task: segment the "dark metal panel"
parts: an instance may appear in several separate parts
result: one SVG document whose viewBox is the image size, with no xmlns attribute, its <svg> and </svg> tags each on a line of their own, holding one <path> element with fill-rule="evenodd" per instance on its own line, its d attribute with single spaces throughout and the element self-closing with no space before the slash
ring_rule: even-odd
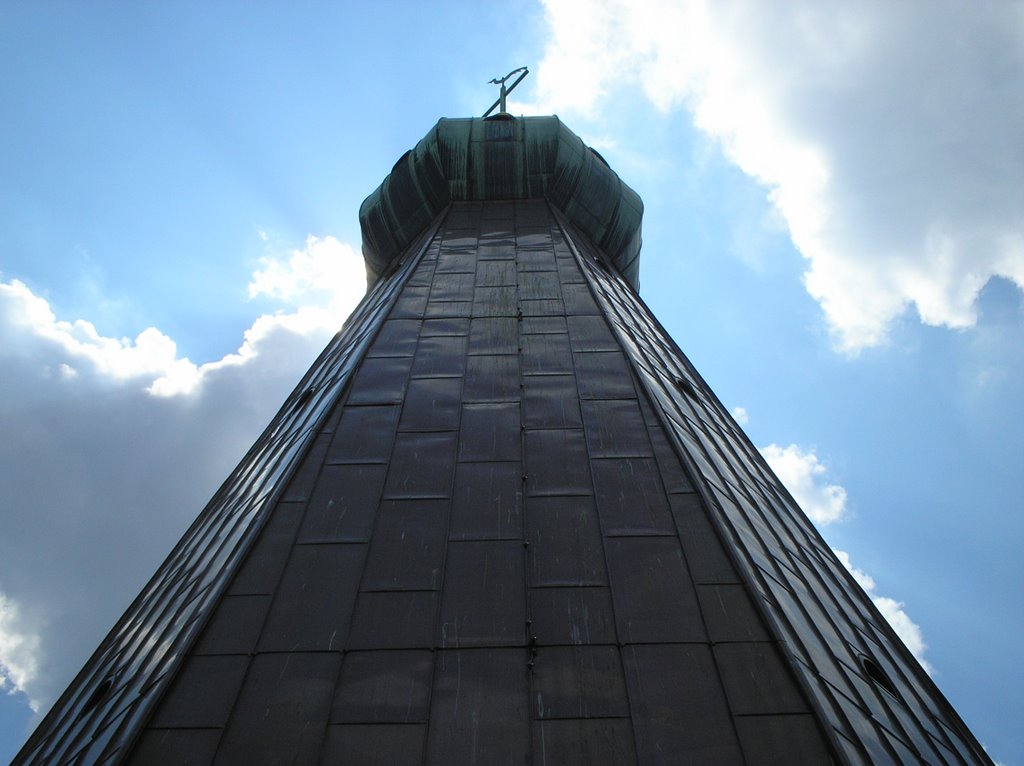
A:
<svg viewBox="0 0 1024 766">
<path fill-rule="evenodd" d="M 347 648 L 351 650 L 432 648 L 434 644 L 438 595 L 437 591 L 391 591 L 387 592 L 361 592 L 358 597 Z"/>
<path fill-rule="evenodd" d="M 631 721 L 627 719 L 571 719 L 538 721 L 534 723 L 533 763 L 548 766 L 578 766 L 583 763 L 589 766 L 631 766 L 637 763 Z"/>
<path fill-rule="evenodd" d="M 428 297 L 426 287 L 409 285 L 403 290 L 389 316 L 394 319 L 405 318 L 413 318 L 417 319 L 423 316 Z"/>
<path fill-rule="evenodd" d="M 607 581 L 601 532 L 593 496 L 565 496 L 561 497 L 535 497 L 530 499 L 527 506 L 527 538 L 530 543 L 528 553 L 530 586 L 587 585 L 605 585 Z"/>
<path fill-rule="evenodd" d="M 221 656 L 195 656 L 188 659 L 176 675 L 175 679 L 152 722 L 153 726 L 160 728 L 180 728 L 223 727 L 227 722 L 249 663 L 249 655 L 225 655 Z"/>
<path fill-rule="evenodd" d="M 453 248 L 464 246 L 469 247 L 475 245 L 477 239 L 475 235 L 454 238 L 445 242 L 439 255 L 435 275 L 449 275 L 459 273 L 473 273 L 475 269 L 476 258 L 473 252 L 459 251 Z M 439 280 L 435 277 L 435 285 Z"/>
<path fill-rule="evenodd" d="M 571 316 L 590 315 L 599 314 L 599 310 L 593 297 L 587 285 L 583 284 L 565 284 L 562 291 L 567 315 Z"/>
<path fill-rule="evenodd" d="M 520 376 L 519 357 L 515 355 L 489 356 L 470 356 L 467 360 L 467 368 L 462 401 L 497 401 L 518 400 L 520 395 Z"/>
<path fill-rule="evenodd" d="M 505 231 L 493 227 L 487 231 L 497 239 L 481 241 L 478 248 L 479 261 L 514 261 L 516 257 L 515 243 L 502 235 L 511 235 L 511 232 Z M 504 225 L 504 220 L 500 223 Z"/>
<path fill-rule="evenodd" d="M 529 612 L 531 622 L 530 629 L 538 645 L 598 644 L 615 642 L 617 638 L 610 589 L 606 587 L 548 587 L 529 589 Z"/>
<path fill-rule="evenodd" d="M 691 763 L 703 766 L 743 766 L 744 762 L 720 685 L 709 648 L 701 644 L 671 644 L 665 645 L 630 646 L 622 649 L 639 762 L 644 764 L 672 766 Z"/>
<path fill-rule="evenodd" d="M 533 697 L 535 717 L 542 719 L 629 717 L 629 707 L 619 651 L 616 646 L 568 646 L 564 647 L 542 647 L 537 650 L 533 670 Z"/>
<path fill-rule="evenodd" d="M 523 317 L 520 323 L 521 331 L 524 335 L 537 334 L 567 334 L 566 316 L 529 316 Z"/>
<path fill-rule="evenodd" d="M 740 580 L 705 512 L 701 499 L 695 492 L 686 494 L 673 494 L 669 496 L 670 504 L 676 523 L 689 570 L 695 583 L 739 583 Z"/>
<path fill-rule="evenodd" d="M 603 458 L 591 460 L 598 510 L 605 535 L 664 534 L 675 534 L 675 529 L 668 501 L 662 487 L 655 462 L 646 458 Z"/>
<path fill-rule="evenodd" d="M 526 649 L 472 649 L 443 651 L 438 653 L 430 720 L 426 763 L 436 766 L 449 766 L 453 764 L 486 764 L 490 766 L 521 766 L 528 761 L 530 754 L 527 669 L 528 655 Z"/>
<path fill-rule="evenodd" d="M 384 497 L 391 499 L 426 497 L 448 497 L 451 485 L 455 451 L 455 432 L 440 433 L 398 433 L 385 487 Z"/>
<path fill-rule="evenodd" d="M 412 377 L 462 377 L 465 373 L 465 359 L 467 344 L 467 339 L 463 336 L 435 336 L 420 339 L 417 349 L 412 369 Z"/>
<path fill-rule="evenodd" d="M 526 644 L 525 631 L 524 553 L 522 543 L 513 541 L 452 541 L 448 546 L 445 580 L 441 614 L 440 645 L 447 647 L 497 646 L 522 645 Z"/>
<path fill-rule="evenodd" d="M 569 335 L 570 335 L 572 350 L 577 352 L 620 351 L 620 346 L 613 336 L 604 317 L 591 315 L 572 315 L 567 318 Z"/>
<path fill-rule="evenodd" d="M 525 254 L 521 253 L 518 262 L 520 269 L 518 280 L 520 295 L 523 300 L 557 299 L 561 297 L 561 291 L 556 271 L 554 269 L 554 256 L 549 256 L 552 268 L 544 271 L 532 271 L 523 269 L 523 258 Z"/>
<path fill-rule="evenodd" d="M 300 542 L 355 542 L 368 540 L 372 530 L 373 520 L 384 483 L 387 465 L 367 464 L 350 465 L 328 465 L 323 468 L 305 515 L 299 537 Z"/>
<path fill-rule="evenodd" d="M 140 739 L 128 757 L 127 763 L 131 766 L 167 766 L 167 764 L 177 764 L 181 766 L 207 766 L 213 763 L 213 758 L 221 737 L 221 729 L 148 729 L 143 732 Z"/>
<path fill-rule="evenodd" d="M 591 457 L 645 457 L 653 455 L 647 432 L 637 401 L 633 399 L 619 400 L 587 400 L 582 403 L 582 410 L 590 453 Z"/>
<path fill-rule="evenodd" d="M 403 397 L 406 381 L 411 367 L 412 357 L 398 357 L 396 358 L 366 358 L 357 372 L 347 399 L 347 404 L 383 404 L 400 403 Z"/>
<path fill-rule="evenodd" d="M 521 454 L 521 433 L 519 404 L 515 402 L 503 402 L 499 403 L 473 403 L 463 405 L 461 425 L 459 435 L 458 460 L 466 462 L 519 461 Z"/>
<path fill-rule="evenodd" d="M 519 305 L 519 309 L 523 317 L 563 316 L 566 314 L 564 305 L 561 299 L 542 299 L 540 300 L 522 300 Z"/>
<path fill-rule="evenodd" d="M 524 375 L 522 380 L 523 421 L 525 428 L 581 428 L 583 424 L 576 392 L 576 381 L 574 375 Z"/>
<path fill-rule="evenodd" d="M 474 355 L 497 354 L 517 354 L 519 347 L 519 331 L 518 322 L 515 317 L 478 317 L 471 320 L 469 344 L 469 354 Z"/>
<path fill-rule="evenodd" d="M 478 539 L 522 539 L 522 467 L 520 462 L 489 462 L 485 463 L 462 463 L 457 466 L 449 535 L 452 540 Z"/>
<path fill-rule="evenodd" d="M 422 324 L 421 337 L 469 335 L 469 317 L 445 317 L 447 318 L 425 319 Z"/>
<path fill-rule="evenodd" d="M 569 346 L 568 334 L 536 334 L 536 335 L 521 335 L 521 348 L 522 367 L 524 375 L 535 374 L 569 374 L 573 373 L 572 357 Z"/>
<path fill-rule="evenodd" d="M 342 415 L 327 452 L 326 462 L 330 464 L 347 463 L 386 463 L 390 456 L 400 409 L 396 404 L 388 406 L 352 406 L 342 408 Z"/>
<path fill-rule="evenodd" d="M 442 318 L 467 318 L 471 316 L 473 304 L 470 302 L 429 302 L 425 313 L 426 321 Z"/>
<path fill-rule="evenodd" d="M 806 714 L 796 715 L 743 716 L 736 718 L 736 726 L 741 746 L 748 766 L 778 766 L 782 764 L 832 764 L 829 750 L 813 716 Z"/>
<path fill-rule="evenodd" d="M 448 507 L 448 500 L 393 500 L 381 502 L 361 588 L 365 590 L 427 590 L 439 588 L 444 558 L 446 519 Z"/>
<path fill-rule="evenodd" d="M 616 399 L 635 398 L 636 394 L 625 358 L 621 352 L 573 353 L 579 384 L 579 390 L 581 399 Z"/>
<path fill-rule="evenodd" d="M 321 466 L 328 451 L 328 446 L 331 438 L 329 434 L 321 433 L 317 437 L 312 447 L 288 483 L 287 487 L 280 497 L 280 501 L 303 501 L 308 500 L 311 494 Z"/>
<path fill-rule="evenodd" d="M 443 278 L 434 279 L 430 294 L 430 302 L 465 301 L 472 301 L 475 283 L 475 274 L 471 271 L 467 273 L 460 273 L 444 274 Z"/>
<path fill-rule="evenodd" d="M 704 642 L 707 638 L 701 620 L 696 596 L 685 567 L 678 541 L 675 537 L 637 537 L 633 538 L 610 538 L 606 540 L 606 550 L 619 634 L 622 641 L 642 643 L 681 641 Z"/>
<path fill-rule="evenodd" d="M 320 766 L 383 766 L 412 765 L 421 763 L 427 726 L 423 724 L 349 724 L 328 726 L 323 749 L 319 762 Z"/>
<path fill-rule="evenodd" d="M 508 317 L 513 317 L 517 316 L 516 301 L 516 290 L 514 286 L 501 286 L 497 287 L 477 287 L 475 291 L 472 314 L 473 317 L 503 316 Z"/>
<path fill-rule="evenodd" d="M 476 285 L 483 287 L 511 286 L 516 284 L 517 270 L 514 262 L 510 260 L 506 261 L 498 261 L 482 260 L 477 263 Z M 488 247 L 481 242 L 481 252 Z"/>
<path fill-rule="evenodd" d="M 670 493 L 695 493 L 694 487 L 681 463 L 679 458 L 669 444 L 663 430 L 660 426 L 649 426 L 649 434 L 654 452 L 657 459 L 666 491 Z"/>
<path fill-rule="evenodd" d="M 808 712 L 807 705 L 783 663 L 774 643 L 761 642 L 745 643 L 716 643 L 713 649 L 730 707 L 735 714 L 767 714 Z"/>
<path fill-rule="evenodd" d="M 222 598 L 210 622 L 206 627 L 193 653 L 201 655 L 208 654 L 248 654 L 254 651 L 271 599 L 269 595 L 230 595 Z"/>
<path fill-rule="evenodd" d="M 366 546 L 361 544 L 296 545 L 287 566 L 281 584 L 278 588 L 259 643 L 259 651 L 321 651 L 340 650 L 344 642 L 365 556 Z"/>
<path fill-rule="evenodd" d="M 323 740 L 341 658 L 339 653 L 298 653 L 258 655 L 254 660 L 216 758 L 216 763 L 228 765 L 266 763 L 315 763 Z"/>
<path fill-rule="evenodd" d="M 552 430 L 529 430 L 525 432 L 528 495 L 551 495 L 592 494 L 592 489 L 585 440 L 582 430 L 570 429 Z"/>
<path fill-rule="evenodd" d="M 266 525 L 235 576 L 228 591 L 229 594 L 267 594 L 272 593 L 280 578 L 303 517 L 304 504 L 279 502 L 273 510 Z"/>
<path fill-rule="evenodd" d="M 745 587 L 738 584 L 696 585 L 701 608 L 711 642 L 758 641 L 768 641 L 770 638 L 753 603 Z"/>
<path fill-rule="evenodd" d="M 421 321 L 413 319 L 389 319 L 383 323 L 377 336 L 367 352 L 367 357 L 400 357 L 413 356 L 421 328 Z"/>
<path fill-rule="evenodd" d="M 349 652 L 345 656 L 330 718 L 330 723 L 407 723 L 427 721 L 434 662 L 432 652 L 424 650 Z"/>
<path fill-rule="evenodd" d="M 556 271 L 556 260 L 553 252 L 547 248 L 551 238 L 550 231 L 547 234 L 547 239 L 543 243 L 545 249 L 541 250 L 521 250 L 517 255 L 517 267 L 520 272 L 552 272 Z"/>
<path fill-rule="evenodd" d="M 455 430 L 458 426 L 461 401 L 462 379 L 455 377 L 439 377 L 437 378 L 414 378 L 410 381 L 399 427 L 400 431 L 444 431 Z"/>
</svg>

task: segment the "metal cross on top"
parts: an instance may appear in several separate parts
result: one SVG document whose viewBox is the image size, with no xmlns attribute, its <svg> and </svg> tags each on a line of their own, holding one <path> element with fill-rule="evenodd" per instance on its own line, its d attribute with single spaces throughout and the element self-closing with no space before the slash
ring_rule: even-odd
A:
<svg viewBox="0 0 1024 766">
<path fill-rule="evenodd" d="M 498 107 L 500 113 L 506 112 L 506 100 L 507 96 L 528 74 L 528 68 L 524 66 L 516 69 L 501 78 L 492 79 L 488 84 L 496 84 L 500 86 L 500 94 L 498 100 L 484 113 L 483 117 L 486 118 Z M 512 83 L 507 88 L 505 82 L 515 74 L 520 74 Z"/>
</svg>

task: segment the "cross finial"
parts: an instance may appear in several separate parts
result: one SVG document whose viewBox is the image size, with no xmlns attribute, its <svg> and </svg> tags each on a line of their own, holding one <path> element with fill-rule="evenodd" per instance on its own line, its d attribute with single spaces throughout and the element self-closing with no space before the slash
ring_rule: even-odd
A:
<svg viewBox="0 0 1024 766">
<path fill-rule="evenodd" d="M 498 107 L 500 113 L 506 112 L 506 100 L 507 96 L 525 77 L 529 73 L 528 68 L 524 66 L 513 70 L 503 77 L 492 79 L 488 84 L 497 84 L 500 88 L 500 94 L 498 99 L 483 115 L 485 118 Z M 506 87 L 506 81 L 516 74 L 520 75 L 513 81 L 511 85 Z"/>
</svg>

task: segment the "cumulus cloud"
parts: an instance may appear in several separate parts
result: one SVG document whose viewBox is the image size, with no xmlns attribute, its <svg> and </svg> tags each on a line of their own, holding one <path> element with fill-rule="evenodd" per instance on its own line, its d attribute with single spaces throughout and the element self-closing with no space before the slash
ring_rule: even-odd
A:
<svg viewBox="0 0 1024 766">
<path fill-rule="evenodd" d="M 925 323 L 963 329 L 976 323 L 978 292 L 995 275 L 1024 288 L 1024 107 L 1024 47 L 1019 45 L 1024 9 L 1020 4 L 939 2 L 927 4 L 796 2 L 780 6 L 743 0 L 708 3 L 700 0 L 545 0 L 550 37 L 536 73 L 537 102 L 522 111 L 594 114 L 621 88 L 640 89 L 660 110 L 687 109 L 696 127 L 718 143 L 726 157 L 767 188 L 769 198 L 787 224 L 793 243 L 807 260 L 806 289 L 820 304 L 839 348 L 852 353 L 883 342 L 891 322 L 912 307 Z"/>
<path fill-rule="evenodd" d="M 57 696 L 269 420 L 332 334 L 338 330 L 365 287 L 362 261 L 353 249 L 329 237 L 308 239 L 303 248 L 263 262 L 252 280 L 251 293 L 285 305 L 254 320 L 235 352 L 199 365 L 179 356 L 173 340 L 155 328 L 144 329 L 133 339 L 103 337 L 89 321 L 57 318 L 47 301 L 14 279 L 0 284 L 0 431 L 6 435 L 0 442 L 0 677 L 8 688 L 22 691 L 45 708 Z M 299 300 L 312 302 L 295 310 L 287 304 Z"/>
<path fill-rule="evenodd" d="M 847 553 L 840 550 L 834 550 L 835 554 L 861 587 L 866 591 L 875 605 L 913 655 L 928 673 L 932 674 L 932 668 L 923 655 L 927 647 L 921 629 L 907 614 L 903 603 L 876 593 L 876 584 L 872 577 L 853 566 Z"/>
<path fill-rule="evenodd" d="M 740 406 L 732 407 L 731 413 L 736 422 L 741 425 L 746 425 L 749 421 L 749 415 L 746 409 Z"/>
<path fill-rule="evenodd" d="M 846 514 L 847 491 L 841 486 L 824 482 L 827 470 L 813 450 L 805 451 L 795 444 L 784 448 L 773 443 L 759 450 L 773 471 L 786 487 L 803 510 L 816 524 L 823 525 L 838 521 Z"/>
</svg>

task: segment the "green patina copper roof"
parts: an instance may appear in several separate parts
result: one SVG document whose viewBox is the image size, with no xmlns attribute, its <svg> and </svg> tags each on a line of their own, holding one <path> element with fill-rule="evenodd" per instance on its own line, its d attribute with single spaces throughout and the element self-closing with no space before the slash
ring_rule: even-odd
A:
<svg viewBox="0 0 1024 766">
<path fill-rule="evenodd" d="M 638 281 L 643 203 L 637 194 L 617 177 L 600 155 L 588 147 L 556 117 L 513 117 L 504 114 L 490 118 L 441 119 L 413 149 L 401 157 L 383 183 L 363 202 L 359 213 L 369 285 L 373 283 L 450 202 L 546 198 L 610 257 L 614 265 L 636 289 Z"/>
</svg>

